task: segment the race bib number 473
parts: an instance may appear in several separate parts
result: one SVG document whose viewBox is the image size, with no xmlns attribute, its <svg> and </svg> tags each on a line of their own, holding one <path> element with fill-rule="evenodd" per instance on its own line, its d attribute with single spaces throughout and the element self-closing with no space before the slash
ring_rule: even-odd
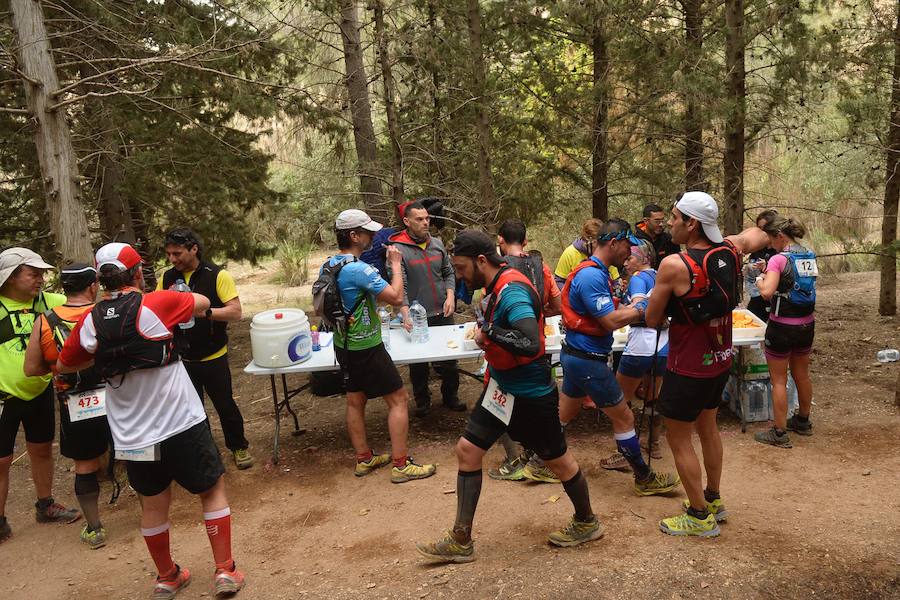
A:
<svg viewBox="0 0 900 600">
<path fill-rule="evenodd" d="M 513 409 L 515 398 L 512 394 L 507 393 L 501 390 L 494 379 L 490 378 L 483 399 L 482 404 L 488 411 L 500 420 L 506 425 L 509 425 Z"/>
<path fill-rule="evenodd" d="M 84 392 L 69 394 L 67 404 L 69 412 L 70 421 L 76 422 L 97 417 L 105 417 L 107 413 L 105 400 L 106 388 L 101 388 Z"/>
</svg>

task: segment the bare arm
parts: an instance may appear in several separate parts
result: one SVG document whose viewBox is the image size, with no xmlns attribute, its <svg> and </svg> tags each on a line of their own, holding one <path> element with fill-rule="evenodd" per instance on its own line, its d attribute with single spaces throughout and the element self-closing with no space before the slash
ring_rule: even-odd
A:
<svg viewBox="0 0 900 600">
<path fill-rule="evenodd" d="M 206 310 L 210 307 L 210 303 L 209 299 L 205 296 L 195 293 L 190 294 L 193 296 L 195 305 L 194 306 L 193 317 L 201 317 L 205 316 Z"/>
<path fill-rule="evenodd" d="M 757 280 L 757 285 L 761 295 L 766 301 L 770 301 L 775 294 L 779 285 L 782 272 L 773 270 L 774 271 L 768 271 L 761 275 Z"/>
<path fill-rule="evenodd" d="M 43 316 L 39 315 L 35 321 L 33 327 L 26 349 L 24 363 L 24 374 L 29 377 L 44 375 L 51 372 L 51 370 L 44 360 L 41 348 L 40 339 L 41 328 L 43 323 Z"/>
<path fill-rule="evenodd" d="M 598 318 L 597 320 L 603 328 L 609 331 L 613 331 L 630 324 L 639 321 L 643 318 L 644 312 L 635 308 L 629 306 L 625 306 L 619 308 L 608 314 Z"/>
<path fill-rule="evenodd" d="M 390 285 L 377 295 L 376 299 L 396 307 L 404 305 L 404 279 L 402 269 L 401 253 L 395 246 L 387 246 L 386 256 L 391 276 L 391 280 Z"/>
<path fill-rule="evenodd" d="M 559 296 L 549 298 L 548 304 L 544 307 L 545 317 L 553 316 L 561 314 L 562 310 L 561 295 Z"/>
<path fill-rule="evenodd" d="M 57 359 L 57 373 L 61 374 L 65 374 L 74 373 L 85 369 L 90 367 L 94 365 L 94 360 L 89 361 L 78 365 L 68 365 L 64 363 Z"/>
<path fill-rule="evenodd" d="M 769 243 L 769 239 L 767 234 L 757 227 L 750 227 L 735 235 L 729 236 L 725 238 L 732 242 L 737 250 L 743 254 L 749 254 L 763 249 L 767 247 Z"/>
<path fill-rule="evenodd" d="M 239 298 L 236 297 L 224 303 L 224 306 L 219 308 L 212 308 L 211 320 L 215 321 L 232 322 L 240 321 L 242 317 L 242 306 Z"/>
<path fill-rule="evenodd" d="M 648 327 L 656 328 L 661 326 L 666 318 L 666 308 L 670 299 L 674 293 L 675 283 L 684 270 L 683 264 L 677 255 L 670 255 L 662 260 L 657 275 L 656 282 L 648 302 L 645 318 Z"/>
</svg>

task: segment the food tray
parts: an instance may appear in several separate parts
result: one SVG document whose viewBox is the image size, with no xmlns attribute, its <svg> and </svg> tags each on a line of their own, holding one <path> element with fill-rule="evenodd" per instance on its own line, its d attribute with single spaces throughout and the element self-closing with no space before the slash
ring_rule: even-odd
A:
<svg viewBox="0 0 900 600">
<path fill-rule="evenodd" d="M 734 343 L 755 340 L 761 341 L 765 338 L 766 323 L 747 309 L 739 308 L 733 311 L 733 315 L 743 314 L 751 318 L 754 326 L 752 327 L 740 328 L 734 327 L 732 335 Z"/>
</svg>

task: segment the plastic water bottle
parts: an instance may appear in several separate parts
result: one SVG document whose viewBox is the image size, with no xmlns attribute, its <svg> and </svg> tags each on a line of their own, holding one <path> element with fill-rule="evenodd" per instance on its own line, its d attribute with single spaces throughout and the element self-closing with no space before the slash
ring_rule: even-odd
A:
<svg viewBox="0 0 900 600">
<path fill-rule="evenodd" d="M 312 351 L 321 351 L 320 338 L 320 334 L 317 326 L 311 326 L 311 339 Z"/>
<path fill-rule="evenodd" d="M 411 338 L 413 343 L 426 343 L 429 339 L 429 335 L 427 319 L 427 310 L 415 299 L 409 307 L 410 316 L 412 323 L 412 327 Z"/>
<path fill-rule="evenodd" d="M 766 383 L 762 381 L 750 381 L 745 383 L 745 392 L 747 396 L 748 413 L 745 418 L 749 422 L 756 422 L 768 419 L 768 391 Z"/>
<path fill-rule="evenodd" d="M 883 349 L 877 353 L 876 359 L 881 363 L 895 362 L 900 360 L 900 350 L 896 349 Z"/>
<path fill-rule="evenodd" d="M 390 323 L 392 316 L 390 310 L 384 306 L 380 306 L 377 311 L 378 316 L 381 323 L 381 333 L 382 341 L 386 349 L 390 349 L 391 345 L 390 338 Z"/>
<path fill-rule="evenodd" d="M 174 287 L 175 291 L 191 293 L 191 289 L 190 288 L 183 279 L 178 279 L 176 282 Z M 179 323 L 179 327 L 182 329 L 188 329 L 193 327 L 195 323 L 195 320 L 193 316 L 191 316 L 190 320 L 183 323 Z"/>
</svg>

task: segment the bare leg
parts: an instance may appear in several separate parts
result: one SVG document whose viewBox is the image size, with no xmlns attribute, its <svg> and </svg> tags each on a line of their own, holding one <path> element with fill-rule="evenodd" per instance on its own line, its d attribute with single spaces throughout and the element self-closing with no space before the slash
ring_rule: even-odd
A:
<svg viewBox="0 0 900 600">
<path fill-rule="evenodd" d="M 702 411 L 695 424 L 695 428 L 700 438 L 707 481 L 706 489 L 712 492 L 719 492 L 723 465 L 723 446 L 717 424 L 717 409 L 708 409 Z"/>
<path fill-rule="evenodd" d="M 348 392 L 346 400 L 346 417 L 349 437 L 352 445 L 357 455 L 366 454 L 370 449 L 366 438 L 365 417 L 365 408 L 367 401 L 366 395 L 362 392 Z"/>
<path fill-rule="evenodd" d="M 703 493 L 702 478 L 700 465 L 692 444 L 693 423 L 665 418 L 665 422 L 667 430 L 667 439 L 674 458 L 679 476 L 693 508 L 699 511 L 705 511 L 706 503 Z"/>
<path fill-rule="evenodd" d="M 811 380 L 809 372 L 810 360 L 810 354 L 804 355 L 792 356 L 790 360 L 790 367 L 793 378 L 797 388 L 799 407 L 799 414 L 804 417 L 808 418 L 810 414 L 811 410 L 813 392 Z"/>
<path fill-rule="evenodd" d="M 767 357 L 771 385 L 774 417 L 774 423 L 776 428 L 782 430 L 786 430 L 787 422 L 787 383 L 788 359 L 776 359 L 771 357 Z"/>
<path fill-rule="evenodd" d="M 32 476 L 37 494 L 38 499 L 52 497 L 53 456 L 52 451 L 52 442 L 40 443 L 37 444 L 29 442 L 25 442 L 31 465 Z"/>
<path fill-rule="evenodd" d="M 408 406 L 409 396 L 405 388 L 401 388 L 394 392 L 385 396 L 384 399 L 388 407 L 388 426 L 392 447 L 392 458 L 398 458 L 406 456 L 408 451 L 407 442 L 409 422 L 408 415 Z"/>
</svg>

